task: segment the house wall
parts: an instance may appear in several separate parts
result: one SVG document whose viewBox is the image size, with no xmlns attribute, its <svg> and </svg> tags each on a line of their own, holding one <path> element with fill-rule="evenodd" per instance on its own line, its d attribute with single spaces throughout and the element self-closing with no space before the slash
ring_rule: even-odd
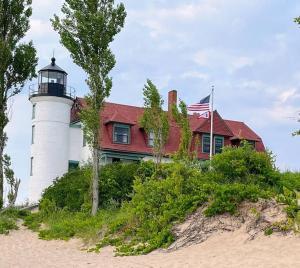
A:
<svg viewBox="0 0 300 268">
<path fill-rule="evenodd" d="M 76 161 L 81 162 L 81 155 L 83 144 L 83 139 L 82 130 L 80 125 L 74 125 L 70 127 L 70 132 L 69 144 L 70 142 L 69 149 L 69 160 L 72 161 Z"/>
</svg>

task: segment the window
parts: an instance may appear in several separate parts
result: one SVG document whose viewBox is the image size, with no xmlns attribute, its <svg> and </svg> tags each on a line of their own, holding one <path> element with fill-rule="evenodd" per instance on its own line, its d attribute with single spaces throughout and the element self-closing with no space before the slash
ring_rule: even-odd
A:
<svg viewBox="0 0 300 268">
<path fill-rule="evenodd" d="M 224 146 L 224 137 L 218 136 L 214 136 L 214 154 L 221 153 Z M 210 135 L 208 134 L 204 134 L 202 137 L 202 153 L 210 153 Z"/>
<path fill-rule="evenodd" d="M 32 113 L 32 119 L 35 119 L 36 113 L 36 104 L 33 104 Z"/>
<path fill-rule="evenodd" d="M 148 146 L 153 147 L 154 145 L 154 133 L 152 130 L 148 135 Z"/>
<path fill-rule="evenodd" d="M 69 161 L 69 171 L 72 170 L 77 169 L 79 166 L 79 162 L 77 161 Z"/>
<path fill-rule="evenodd" d="M 202 137 L 202 152 L 205 153 L 210 153 L 210 135 L 204 134 Z"/>
<path fill-rule="evenodd" d="M 41 83 L 48 83 L 49 77 L 48 79 L 49 74 L 48 71 L 45 71 L 41 72 Z"/>
<path fill-rule="evenodd" d="M 59 72 L 49 72 L 49 83 L 57 83 L 63 85 L 64 83 L 64 74 Z"/>
<path fill-rule="evenodd" d="M 30 170 L 30 176 L 33 176 L 33 159 L 35 158 L 31 157 Z"/>
<path fill-rule="evenodd" d="M 114 143 L 125 144 L 129 144 L 130 140 L 130 126 L 126 125 L 119 124 L 115 124 L 114 126 L 113 133 L 113 141 Z"/>
<path fill-rule="evenodd" d="M 35 136 L 35 127 L 33 124 L 32 129 L 32 138 L 31 143 L 34 144 Z"/>
<path fill-rule="evenodd" d="M 224 138 L 219 136 L 215 136 L 214 139 L 214 152 L 215 154 L 223 152 L 222 151 L 223 146 L 224 148 Z"/>
</svg>

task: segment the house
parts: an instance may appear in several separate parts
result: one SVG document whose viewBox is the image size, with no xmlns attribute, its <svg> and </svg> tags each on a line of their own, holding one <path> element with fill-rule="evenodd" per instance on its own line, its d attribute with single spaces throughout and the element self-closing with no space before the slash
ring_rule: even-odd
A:
<svg viewBox="0 0 300 268">
<path fill-rule="evenodd" d="M 82 126 L 79 117 L 79 111 L 86 105 L 84 99 L 75 97 L 74 91 L 67 86 L 67 73 L 56 65 L 54 57 L 51 64 L 40 70 L 38 86 L 31 88 L 29 98 L 32 104 L 32 140 L 30 165 L 30 193 L 29 198 L 31 202 L 36 202 L 40 199 L 42 191 L 47 187 L 52 184 L 54 179 L 63 175 L 70 169 L 88 162 L 91 157 L 91 152 L 84 138 Z M 101 147 L 101 164 L 105 164 L 120 161 L 138 161 L 152 159 L 153 136 L 146 133 L 139 123 L 144 111 L 144 108 L 114 103 L 106 102 L 101 115 L 101 140 L 99 140 L 99 151 Z M 220 153 L 223 147 L 231 145 L 238 146 L 243 139 L 249 141 L 257 151 L 265 151 L 264 145 L 261 138 L 243 122 L 228 120 L 223 119 L 218 112 L 214 110 L 214 126 L 213 149 L 214 153 Z M 210 142 L 210 119 L 200 118 L 198 114 L 190 115 L 190 124 L 193 135 L 192 150 L 195 150 L 195 138 L 199 137 L 200 143 L 197 153 L 200 160 L 209 160 Z M 168 93 L 168 116 L 170 124 L 170 131 L 168 140 L 165 147 L 164 161 L 169 161 L 171 155 L 177 151 L 180 141 L 180 129 L 172 118 L 171 107 L 177 103 L 177 92 L 173 90 Z"/>
<path fill-rule="evenodd" d="M 152 158 L 152 151 L 153 137 L 148 136 L 139 123 L 145 109 L 139 107 L 107 102 L 101 115 L 102 129 L 100 144 L 104 163 L 110 163 L 118 161 L 138 161 Z M 265 149 L 261 138 L 243 122 L 228 120 L 224 120 L 216 110 L 214 113 L 214 153 L 220 153 L 223 147 L 231 145 L 238 146 L 241 140 L 247 140 L 258 151 L 264 151 Z M 190 115 L 190 124 L 193 135 L 192 150 L 194 150 L 196 137 L 200 138 L 200 150 L 197 151 L 199 160 L 205 160 L 209 159 L 210 143 L 210 119 L 200 118 L 198 114 Z M 169 92 L 168 100 L 170 129 L 169 137 L 165 147 L 165 160 L 178 150 L 180 141 L 180 129 L 172 118 L 171 113 L 171 108 L 173 104 L 177 104 L 177 91 L 174 90 Z M 85 105 L 84 99 L 77 97 L 71 110 L 71 126 L 80 126 L 80 121 L 78 113 Z"/>
</svg>

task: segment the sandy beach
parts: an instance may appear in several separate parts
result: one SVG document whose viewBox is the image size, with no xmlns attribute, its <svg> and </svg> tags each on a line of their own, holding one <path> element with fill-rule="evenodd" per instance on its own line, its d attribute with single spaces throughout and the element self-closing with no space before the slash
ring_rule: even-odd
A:
<svg viewBox="0 0 300 268">
<path fill-rule="evenodd" d="M 293 235 L 284 236 L 274 235 L 267 237 L 262 235 L 252 241 L 247 241 L 247 236 L 240 230 L 233 232 L 228 232 L 215 235 L 203 243 L 185 248 L 169 253 L 157 251 L 145 256 L 119 257 L 113 257 L 113 248 L 109 247 L 102 249 L 101 253 L 88 253 L 82 250 L 82 243 L 78 240 L 73 240 L 68 242 L 62 241 L 47 241 L 39 240 L 36 234 L 22 227 L 20 231 L 13 231 L 9 236 L 0 236 L 0 268 L 16 268 L 21 267 L 25 268 L 42 267 L 92 267 L 115 268 L 122 267 L 127 268 L 151 267 L 155 268 L 162 267 L 178 268 L 187 267 L 257 267 L 271 268 L 280 267 L 300 267 L 300 238 Z"/>
</svg>

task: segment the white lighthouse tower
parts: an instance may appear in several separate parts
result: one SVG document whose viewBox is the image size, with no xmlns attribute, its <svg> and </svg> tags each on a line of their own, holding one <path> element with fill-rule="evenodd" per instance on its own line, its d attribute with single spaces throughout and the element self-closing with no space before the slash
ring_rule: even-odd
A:
<svg viewBox="0 0 300 268">
<path fill-rule="evenodd" d="M 30 171 L 29 196 L 29 201 L 35 204 L 39 200 L 44 189 L 51 185 L 55 179 L 68 171 L 70 126 L 70 111 L 74 101 L 75 95 L 73 91 L 68 90 L 67 85 L 67 73 L 55 64 L 55 58 L 51 58 L 52 63 L 39 71 L 38 86 L 30 89 L 30 100 L 33 106 L 32 111 L 32 143 L 31 148 Z"/>
</svg>

